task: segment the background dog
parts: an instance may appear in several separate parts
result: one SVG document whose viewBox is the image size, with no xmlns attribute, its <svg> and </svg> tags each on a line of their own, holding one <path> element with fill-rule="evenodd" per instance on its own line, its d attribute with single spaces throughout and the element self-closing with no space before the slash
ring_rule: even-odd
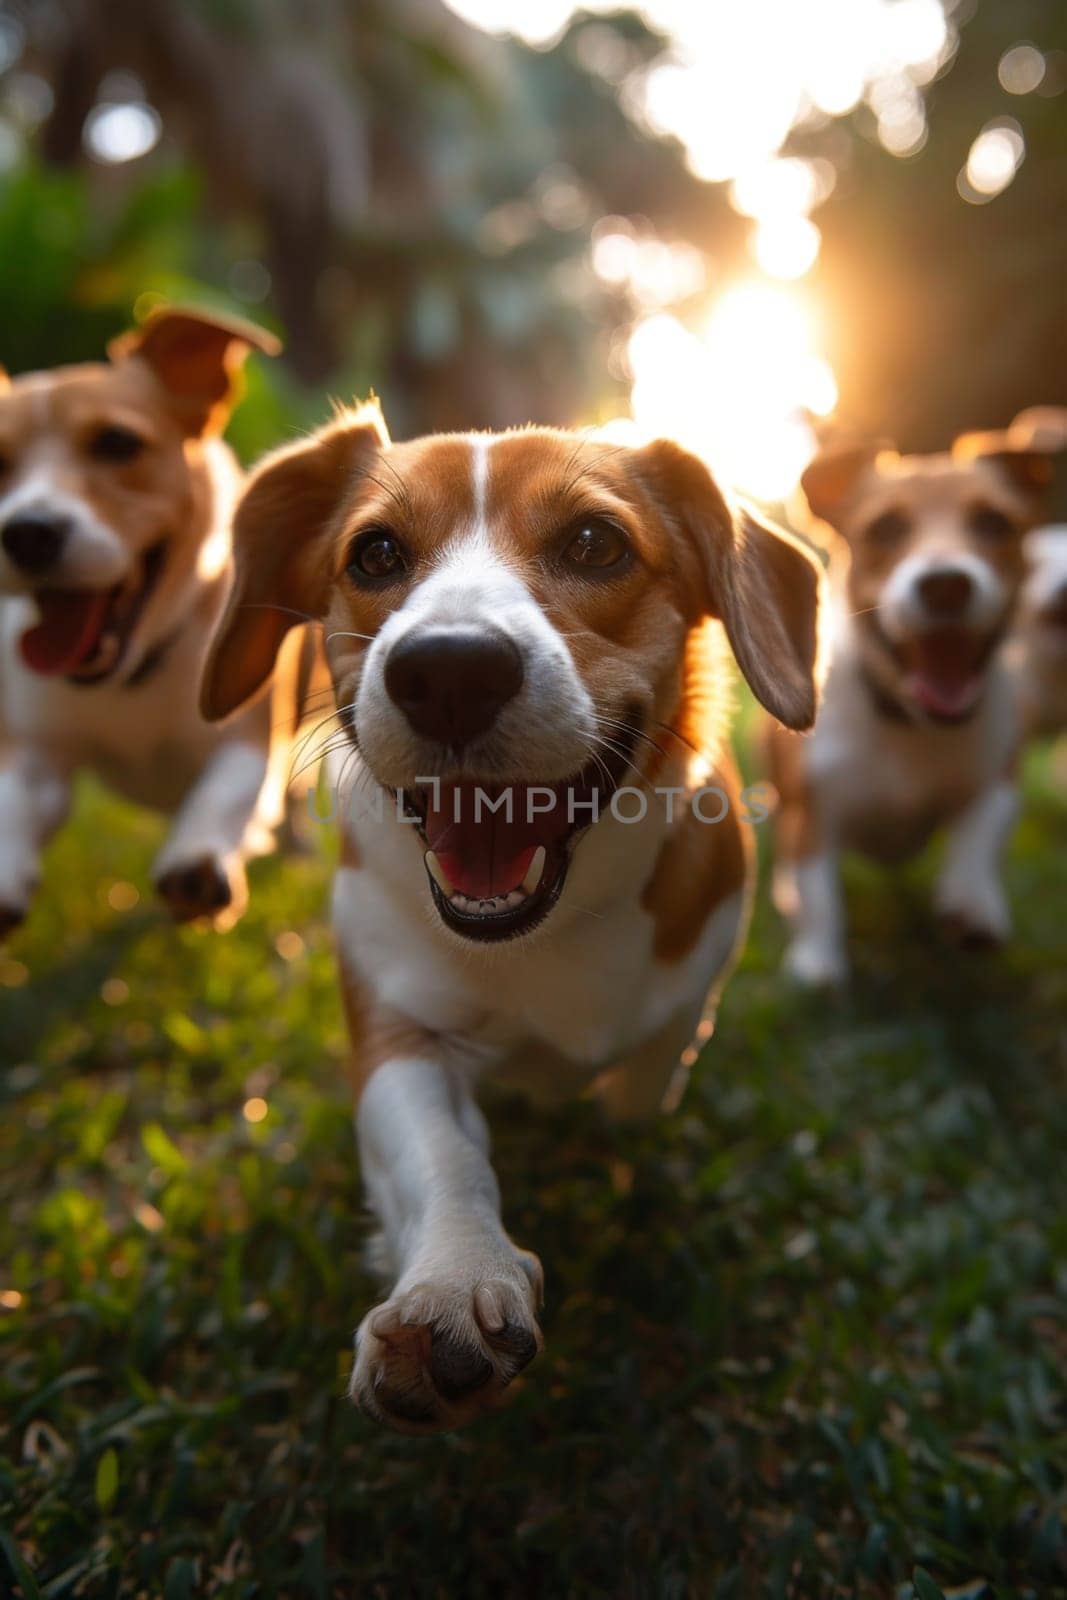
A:
<svg viewBox="0 0 1067 1600">
<path fill-rule="evenodd" d="M 230 521 L 243 478 L 236 460 L 218 436 L 236 399 L 237 372 L 252 347 L 273 355 L 279 344 L 266 330 L 189 310 L 163 309 L 109 347 L 109 360 L 0 380 L 0 596 L 0 728 L 0 933 L 25 918 L 39 873 L 41 849 L 67 812 L 74 773 L 90 768 L 125 795 L 175 814 L 173 825 L 154 868 L 155 882 L 176 918 L 236 917 L 245 901 L 244 857 L 266 847 L 280 808 L 280 782 L 267 780 L 272 710 L 265 700 L 223 730 L 207 726 L 197 711 L 196 689 L 210 631 L 221 610 L 230 578 Z"/>
<path fill-rule="evenodd" d="M 1016 690 L 1002 652 L 1024 576 L 1024 536 L 1037 520 L 1051 470 L 1046 450 L 1009 445 L 1003 436 L 967 435 L 947 454 L 911 457 L 871 445 L 824 451 L 807 468 L 801 483 L 812 516 L 831 529 L 830 669 L 815 731 L 802 742 L 771 732 L 771 763 L 781 802 L 776 833 L 775 899 L 794 927 L 785 965 L 798 979 L 813 983 L 839 982 L 847 973 L 844 914 L 838 877 L 838 854 L 848 847 L 889 862 L 915 855 L 942 824 L 948 828 L 947 850 L 934 897 L 938 912 L 966 942 L 996 942 L 1007 936 L 1011 920 L 999 878 L 999 853 L 1017 811 L 1013 774 L 1021 737 Z"/>
<path fill-rule="evenodd" d="M 1034 529 L 1026 539 L 1027 572 L 1010 658 L 1018 679 L 1025 729 L 1031 737 L 1051 736 L 1067 731 L 1067 524 L 1058 522 Z M 1041 405 L 1019 413 L 1007 431 L 1008 448 L 1039 449 L 1051 454 L 1067 450 L 1067 408 Z M 1056 506 L 1063 513 L 1062 490 Z"/>
<path fill-rule="evenodd" d="M 728 505 L 701 462 L 667 441 L 632 450 L 541 428 L 501 435 L 438 436 L 390 446 L 378 412 L 364 407 L 258 468 L 236 518 L 237 585 L 206 665 L 202 705 L 211 719 L 233 713 L 267 678 L 292 617 L 280 600 L 323 619 L 341 726 L 342 856 L 334 893 L 335 928 L 352 1043 L 363 1171 L 395 1285 L 359 1327 L 352 1393 L 373 1417 L 410 1432 L 456 1426 L 492 1404 L 539 1347 L 540 1264 L 506 1236 L 475 1085 L 487 1072 L 552 1095 L 593 1083 L 616 1111 L 634 1114 L 657 1107 L 702 1036 L 746 925 L 751 856 L 722 729 L 729 698 L 722 666 L 722 634 L 762 704 L 793 729 L 812 724 L 818 679 L 818 565 L 794 540 Z"/>
<path fill-rule="evenodd" d="M 1026 731 L 1033 736 L 1052 736 L 1067 731 L 1067 523 L 1037 527 L 1026 540 L 1027 576 L 1024 584 L 1017 637 L 1011 658 L 1017 670 Z"/>
</svg>

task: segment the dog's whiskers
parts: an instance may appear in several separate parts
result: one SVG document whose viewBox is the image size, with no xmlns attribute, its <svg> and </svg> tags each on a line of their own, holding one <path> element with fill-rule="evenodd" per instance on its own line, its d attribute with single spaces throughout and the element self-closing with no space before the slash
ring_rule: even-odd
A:
<svg viewBox="0 0 1067 1600">
<path fill-rule="evenodd" d="M 350 630 L 333 630 L 325 635 L 324 643 L 328 643 L 337 638 L 350 638 L 357 639 L 369 642 L 374 642 L 375 636 L 357 632 Z"/>
<path fill-rule="evenodd" d="M 670 725 L 658 720 L 655 725 L 675 739 L 695 755 L 704 760 L 709 759 L 709 752 L 697 745 L 691 740 Z"/>
<path fill-rule="evenodd" d="M 304 713 L 309 714 L 322 711 L 324 707 L 333 697 L 333 690 L 324 688 L 312 692 L 304 697 L 302 709 Z M 271 733 L 281 728 L 293 729 L 293 717 L 291 711 L 284 716 L 271 722 Z"/>
<path fill-rule="evenodd" d="M 347 727 L 342 726 L 342 730 L 329 729 L 329 725 L 342 717 L 345 712 L 352 713 L 355 707 L 350 704 L 333 710 L 300 739 L 293 752 L 293 762 L 300 761 L 314 740 L 327 729 L 322 745 L 312 751 L 309 757 L 295 770 L 291 770 L 289 780 L 290 784 L 305 770 L 323 760 L 335 749 L 342 748 L 344 744 L 352 745 L 352 739 Z"/>
<path fill-rule="evenodd" d="M 595 719 L 600 725 L 617 729 L 622 733 L 650 747 L 663 759 L 667 760 L 667 754 L 660 745 L 647 734 L 627 722 L 598 713 L 594 712 Z"/>
<path fill-rule="evenodd" d="M 294 743 L 293 752 L 293 760 L 298 759 L 304 754 L 315 738 L 337 718 L 338 712 L 335 708 L 319 720 Z"/>
</svg>

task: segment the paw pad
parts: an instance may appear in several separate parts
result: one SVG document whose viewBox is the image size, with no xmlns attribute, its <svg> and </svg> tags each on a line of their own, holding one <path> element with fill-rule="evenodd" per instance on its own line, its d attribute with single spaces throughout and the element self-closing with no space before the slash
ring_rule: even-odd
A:
<svg viewBox="0 0 1067 1600">
<path fill-rule="evenodd" d="M 206 857 L 199 861 L 170 870 L 159 879 L 157 887 L 175 919 L 179 923 L 217 915 L 231 905 L 233 895 L 228 876 L 220 863 L 214 857 Z"/>
<path fill-rule="evenodd" d="M 17 907 L 0 904 L 0 943 L 13 932 L 25 921 L 27 913 L 25 909 Z"/>
</svg>

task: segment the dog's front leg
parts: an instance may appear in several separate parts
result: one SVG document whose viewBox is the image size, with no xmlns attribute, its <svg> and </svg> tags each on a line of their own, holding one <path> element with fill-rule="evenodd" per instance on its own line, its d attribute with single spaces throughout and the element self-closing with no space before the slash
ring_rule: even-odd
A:
<svg viewBox="0 0 1067 1600">
<path fill-rule="evenodd" d="M 267 746 L 243 739 L 227 740 L 215 750 L 182 803 L 153 871 L 153 881 L 178 922 L 210 916 L 223 926 L 231 926 L 243 911 L 248 896 L 244 865 L 268 768 Z"/>
<path fill-rule="evenodd" d="M 70 776 L 46 753 L 33 748 L 8 748 L 0 764 L 0 940 L 26 917 L 40 874 L 40 855 L 46 843 L 65 818 L 70 805 Z"/>
<path fill-rule="evenodd" d="M 823 843 L 815 852 L 791 864 L 792 886 L 795 897 L 791 940 L 785 956 L 785 969 L 791 977 L 809 986 L 825 986 L 843 983 L 849 974 L 845 938 L 845 918 L 838 859 L 835 850 Z"/>
<path fill-rule="evenodd" d="M 514 1246 L 501 1225 L 498 1185 L 489 1160 L 487 1127 L 471 1093 L 469 1075 L 425 1034 L 422 1042 L 388 1055 L 366 1076 L 358 1108 L 357 1127 L 365 1182 L 397 1280 L 389 1298 L 368 1313 L 358 1329 L 350 1393 L 372 1417 L 402 1431 L 420 1433 L 456 1428 L 499 1403 L 504 1389 L 541 1347 L 535 1312 L 542 1286 L 538 1258 Z"/>
<path fill-rule="evenodd" d="M 1018 813 L 1018 795 L 1014 783 L 1006 778 L 977 795 L 949 828 L 944 860 L 935 888 L 935 909 L 953 934 L 969 946 L 987 946 L 1001 944 L 1011 932 L 1011 914 L 1001 880 L 1003 850 Z"/>
</svg>

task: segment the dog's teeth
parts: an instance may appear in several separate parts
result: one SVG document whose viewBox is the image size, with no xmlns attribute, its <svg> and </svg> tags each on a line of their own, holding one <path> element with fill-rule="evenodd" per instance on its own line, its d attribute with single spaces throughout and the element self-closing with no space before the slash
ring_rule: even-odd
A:
<svg viewBox="0 0 1067 1600">
<path fill-rule="evenodd" d="M 430 850 L 425 853 L 424 861 L 428 871 L 446 898 L 452 897 L 454 893 L 453 886 L 448 879 L 435 853 Z"/>
<path fill-rule="evenodd" d="M 452 886 L 439 859 L 433 851 L 425 851 L 424 858 L 426 868 L 444 896 L 455 910 L 466 914 L 497 915 L 522 905 L 539 881 L 544 868 L 546 857 L 545 847 L 538 846 L 531 861 L 530 866 L 522 885 L 504 894 L 488 897 L 469 897 Z"/>
<path fill-rule="evenodd" d="M 521 890 L 526 894 L 532 894 L 539 884 L 546 860 L 546 851 L 544 846 L 538 846 L 535 851 L 529 867 L 521 885 Z"/>
</svg>

